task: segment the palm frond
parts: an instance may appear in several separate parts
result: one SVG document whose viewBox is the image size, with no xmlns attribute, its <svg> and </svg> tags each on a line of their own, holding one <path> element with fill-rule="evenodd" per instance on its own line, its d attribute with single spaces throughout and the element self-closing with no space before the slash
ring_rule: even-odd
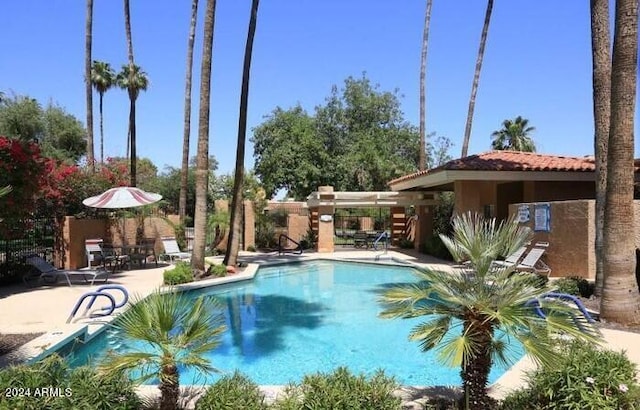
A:
<svg viewBox="0 0 640 410">
<path fill-rule="evenodd" d="M 430 350 L 439 344 L 441 341 L 449 331 L 452 321 L 451 317 L 441 316 L 433 320 L 418 325 L 412 329 L 409 335 L 409 339 L 415 341 L 419 341 L 421 349 L 424 351 Z"/>
</svg>

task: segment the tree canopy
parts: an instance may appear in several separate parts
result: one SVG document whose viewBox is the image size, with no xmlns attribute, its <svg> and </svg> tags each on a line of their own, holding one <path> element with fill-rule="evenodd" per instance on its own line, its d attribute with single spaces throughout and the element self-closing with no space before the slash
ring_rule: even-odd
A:
<svg viewBox="0 0 640 410">
<path fill-rule="evenodd" d="M 512 121 L 508 119 L 503 122 L 503 127 L 499 130 L 493 132 L 491 136 L 493 139 L 492 144 L 492 148 L 496 150 L 506 150 L 532 152 L 536 151 L 535 143 L 530 135 L 535 129 L 535 127 L 529 125 L 529 120 L 518 116 Z"/>
<path fill-rule="evenodd" d="M 364 75 L 360 78 L 347 77 L 340 92 L 334 85 L 324 105 L 317 106 L 312 116 L 299 105 L 286 110 L 279 107 L 275 108 L 253 132 L 255 172 L 264 186 L 267 197 L 271 197 L 280 189 L 286 189 L 289 196 L 302 199 L 322 185 L 332 185 L 337 190 L 365 191 L 370 190 L 388 190 L 387 182 L 394 178 L 415 171 L 418 165 L 419 149 L 419 135 L 416 127 L 406 121 L 401 110 L 398 91 L 382 91 Z M 438 138 L 440 145 L 449 148 L 450 142 L 445 138 Z M 442 151 L 431 146 L 427 151 Z"/>
</svg>

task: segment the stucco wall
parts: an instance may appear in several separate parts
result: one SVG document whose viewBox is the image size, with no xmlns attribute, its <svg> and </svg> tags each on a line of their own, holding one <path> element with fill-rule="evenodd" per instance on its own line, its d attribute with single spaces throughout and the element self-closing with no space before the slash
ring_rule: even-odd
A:
<svg viewBox="0 0 640 410">
<path fill-rule="evenodd" d="M 578 276 L 591 279 L 595 279 L 595 257 L 594 246 L 595 238 L 594 217 L 595 207 L 594 200 L 573 200 L 567 201 L 543 202 L 550 204 L 550 232 L 534 232 L 533 243 L 541 241 L 550 243 L 542 259 L 552 268 L 551 277 Z M 509 206 L 510 214 L 516 213 L 521 205 L 529 208 L 530 220 L 522 225 L 530 227 L 534 231 L 534 203 L 528 204 L 513 204 Z"/>
<path fill-rule="evenodd" d="M 484 205 L 493 205 L 494 207 L 497 202 L 497 185 L 495 181 L 454 181 L 455 199 L 455 213 L 462 213 L 470 211 L 484 214 Z"/>
</svg>

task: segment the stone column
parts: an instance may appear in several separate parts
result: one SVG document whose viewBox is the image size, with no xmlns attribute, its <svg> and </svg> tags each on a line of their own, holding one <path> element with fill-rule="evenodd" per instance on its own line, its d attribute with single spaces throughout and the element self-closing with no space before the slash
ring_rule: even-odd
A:
<svg viewBox="0 0 640 410">
<path fill-rule="evenodd" d="M 321 206 L 318 207 L 318 238 L 317 251 L 321 253 L 330 253 L 334 251 L 334 219 L 333 221 L 334 210 L 334 206 Z M 335 198 L 332 186 L 320 186 L 319 191 L 320 201 L 332 200 Z"/>
<path fill-rule="evenodd" d="M 434 206 L 423 206 L 425 205 L 416 207 L 416 214 L 418 218 L 416 225 L 416 232 L 414 242 L 414 248 L 417 250 L 421 250 L 424 244 L 427 240 L 433 236 L 433 230 Z"/>
<path fill-rule="evenodd" d="M 244 250 L 250 247 L 255 247 L 255 215 L 253 203 L 251 200 L 243 200 L 244 210 Z"/>
</svg>

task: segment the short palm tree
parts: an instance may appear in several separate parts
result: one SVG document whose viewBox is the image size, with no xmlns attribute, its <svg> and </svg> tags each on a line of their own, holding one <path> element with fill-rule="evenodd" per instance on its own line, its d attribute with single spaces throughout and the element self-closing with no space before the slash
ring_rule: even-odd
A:
<svg viewBox="0 0 640 410">
<path fill-rule="evenodd" d="M 410 340 L 418 341 L 424 351 L 436 349 L 442 363 L 461 368 L 461 377 L 467 401 L 467 408 L 485 409 L 491 406 L 486 388 L 492 364 L 496 361 L 506 363 L 510 361 L 509 349 L 511 337 L 520 342 L 528 354 L 539 363 L 545 365 L 552 364 L 558 353 L 553 348 L 553 335 L 559 333 L 596 342 L 600 334 L 583 317 L 577 316 L 572 308 L 561 303 L 541 298 L 549 290 L 538 286 L 538 278 L 531 274 L 514 274 L 512 268 L 493 269 L 492 264 L 498 256 L 511 254 L 532 239 L 529 228 L 521 227 L 513 220 L 497 224 L 495 219 L 487 220 L 471 213 L 454 217 L 452 238 L 441 236 L 444 243 L 456 260 L 469 260 L 473 272 L 463 271 L 448 272 L 426 269 L 418 274 L 423 281 L 416 284 L 398 286 L 386 291 L 381 298 L 386 308 L 380 315 L 386 318 L 412 318 L 426 316 L 431 318 L 416 326 L 409 335 Z M 547 318 L 538 317 L 534 308 L 526 302 L 537 299 Z"/>
<path fill-rule="evenodd" d="M 517 116 L 514 121 L 508 120 L 503 121 L 503 128 L 492 133 L 492 148 L 495 150 L 506 150 L 530 152 L 535 152 L 536 150 L 535 144 L 532 138 L 529 134 L 535 130 L 535 127 L 528 125 L 529 121 L 519 116 Z"/>
<path fill-rule="evenodd" d="M 133 70 L 130 70 L 130 65 L 123 65 L 122 70 L 116 77 L 116 81 L 120 88 L 127 90 L 130 101 L 129 124 L 129 136 L 128 142 L 130 143 L 131 151 L 130 172 L 131 176 L 131 186 L 136 186 L 137 177 L 136 168 L 136 101 L 139 95 L 140 91 L 145 91 L 149 84 L 148 75 L 138 66 L 133 64 Z"/>
<path fill-rule="evenodd" d="M 102 164 L 104 161 L 104 143 L 103 120 L 103 97 L 105 93 L 115 85 L 116 75 L 109 63 L 94 60 L 91 69 L 91 82 L 93 86 L 99 94 L 100 133 L 100 160 Z"/>
<path fill-rule="evenodd" d="M 211 364 L 203 357 L 205 353 L 214 349 L 219 345 L 220 336 L 226 329 L 221 311 L 213 299 L 201 297 L 195 300 L 188 300 L 182 293 L 163 293 L 156 291 L 144 299 L 136 297 L 128 309 L 117 320 L 114 325 L 119 336 L 125 340 L 145 342 L 139 349 L 121 354 L 110 352 L 99 367 L 100 371 L 107 373 L 137 371 L 139 375 L 138 381 L 142 382 L 157 377 L 160 382 L 159 387 L 161 394 L 160 409 L 165 410 L 176 409 L 179 397 L 179 368 L 191 367 L 205 373 L 215 371 Z"/>
</svg>

